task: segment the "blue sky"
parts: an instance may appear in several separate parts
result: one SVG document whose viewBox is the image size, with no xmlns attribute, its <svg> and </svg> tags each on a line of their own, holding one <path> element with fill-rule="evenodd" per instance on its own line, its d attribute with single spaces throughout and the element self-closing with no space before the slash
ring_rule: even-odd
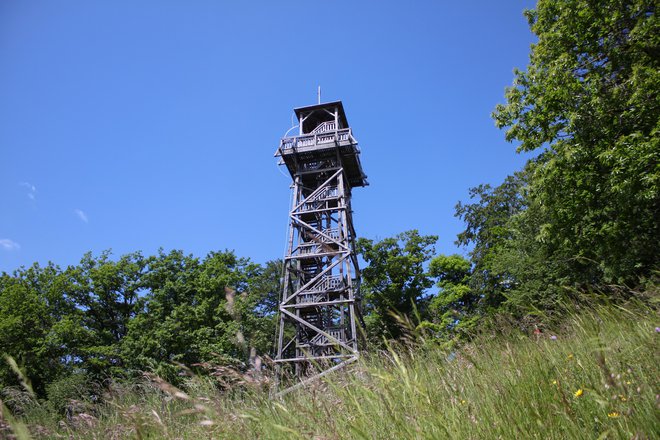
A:
<svg viewBox="0 0 660 440">
<path fill-rule="evenodd" d="M 230 249 L 259 263 L 283 256 L 291 180 L 272 158 L 280 137 L 290 128 L 292 108 L 316 103 L 316 85 L 322 86 L 322 101 L 342 100 L 362 152 L 362 163 L 372 185 L 354 190 L 353 207 L 357 235 L 382 239 L 411 228 L 439 236 L 438 253 L 460 252 L 453 243 L 463 224 L 453 217 L 455 202 L 466 199 L 469 187 L 484 183 L 496 184 L 525 162 L 494 125 L 489 115 L 512 80 L 514 67 L 525 68 L 533 37 L 521 12 L 535 4 L 530 1 L 349 1 L 322 2 L 156 1 L 38 1 L 3 0 L 0 5 L 0 272 L 48 260 L 63 266 L 77 263 L 84 252 L 112 249 L 116 256 L 138 250 L 151 255 L 160 247 L 204 256 L 208 251 Z"/>
</svg>

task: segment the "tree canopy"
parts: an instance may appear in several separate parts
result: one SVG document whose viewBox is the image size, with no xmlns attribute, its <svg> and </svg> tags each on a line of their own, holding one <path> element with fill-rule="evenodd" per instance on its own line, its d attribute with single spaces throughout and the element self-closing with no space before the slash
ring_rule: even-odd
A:
<svg viewBox="0 0 660 440">
<path fill-rule="evenodd" d="M 48 395 L 48 385 L 82 373 L 91 380 L 100 381 L 110 378 L 129 378 L 144 371 L 152 371 L 175 383 L 179 380 L 177 363 L 191 367 L 208 362 L 245 369 L 252 349 L 261 356 L 270 354 L 274 331 L 276 303 L 279 287 L 279 262 L 271 262 L 263 266 L 235 256 L 232 252 L 211 252 L 204 260 L 174 251 L 147 257 L 135 252 L 113 260 L 109 251 L 97 256 L 87 253 L 77 265 L 62 269 L 52 263 L 43 268 L 37 264 L 0 277 L 0 353 L 13 358 L 38 395 Z M 0 365 L 0 388 L 19 384 L 20 379 L 4 360 Z"/>
<path fill-rule="evenodd" d="M 567 0 L 556 1 L 540 0 L 535 10 L 525 12 L 531 28 L 539 40 L 532 47 L 527 71 L 516 70 L 514 83 L 506 92 L 506 103 L 497 107 L 494 116 L 497 126 L 506 129 L 506 140 L 517 142 L 519 151 L 537 151 L 541 154 L 530 169 L 529 197 L 542 209 L 542 219 L 536 239 L 544 243 L 549 256 L 564 263 L 562 276 L 582 284 L 597 282 L 636 285 L 657 263 L 659 236 L 660 192 L 659 134 L 660 96 L 660 28 L 655 11 L 657 3 L 649 0 L 611 0 L 607 1 Z"/>
<path fill-rule="evenodd" d="M 410 315 L 415 308 L 423 307 L 424 295 L 426 291 L 433 283 L 428 274 L 426 264 L 433 255 L 437 236 L 423 236 L 416 230 L 411 230 L 377 242 L 364 238 L 358 239 L 357 248 L 368 265 L 362 271 L 367 327 L 369 334 L 375 337 L 395 337 L 400 334 L 400 328 L 393 314 Z"/>
</svg>

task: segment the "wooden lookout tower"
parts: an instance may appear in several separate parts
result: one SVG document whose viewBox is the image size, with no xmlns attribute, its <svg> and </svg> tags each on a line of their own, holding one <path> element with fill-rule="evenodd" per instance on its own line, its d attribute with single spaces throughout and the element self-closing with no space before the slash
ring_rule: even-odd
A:
<svg viewBox="0 0 660 440">
<path fill-rule="evenodd" d="M 278 380 L 291 377 L 300 385 L 342 367 L 358 359 L 360 334 L 357 326 L 362 324 L 360 288 L 360 275 L 355 248 L 355 233 L 352 220 L 351 193 L 353 188 L 368 185 L 359 157 L 360 151 L 348 123 L 341 100 L 295 109 L 299 125 L 299 135 L 282 138 L 275 156 L 280 158 L 279 164 L 286 166 L 292 178 L 293 201 L 289 217 L 288 241 L 284 264 L 283 291 L 279 308 L 277 367 Z"/>
</svg>

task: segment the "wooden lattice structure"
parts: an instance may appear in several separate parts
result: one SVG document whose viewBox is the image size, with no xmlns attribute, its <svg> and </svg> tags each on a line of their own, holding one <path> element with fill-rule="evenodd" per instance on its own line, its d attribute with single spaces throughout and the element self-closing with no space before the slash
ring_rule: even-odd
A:
<svg viewBox="0 0 660 440">
<path fill-rule="evenodd" d="M 357 360 L 361 336 L 358 326 L 362 323 L 360 300 L 360 275 L 355 248 L 355 233 L 352 220 L 351 189 L 368 185 L 359 160 L 360 151 L 350 128 L 341 101 L 294 109 L 299 123 L 298 135 L 282 138 L 276 155 L 292 176 L 293 203 L 290 213 L 287 248 L 284 263 L 283 291 L 279 308 L 277 367 L 278 380 L 282 383 L 294 378 L 293 386 L 298 386 Z"/>
</svg>

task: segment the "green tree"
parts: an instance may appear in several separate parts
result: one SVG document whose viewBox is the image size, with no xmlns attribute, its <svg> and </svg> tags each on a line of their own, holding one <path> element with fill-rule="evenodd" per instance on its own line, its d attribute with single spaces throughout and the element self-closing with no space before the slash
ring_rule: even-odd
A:
<svg viewBox="0 0 660 440">
<path fill-rule="evenodd" d="M 88 252 L 79 264 L 63 270 L 52 264 L 42 267 L 37 264 L 0 277 L 0 388 L 20 385 L 20 379 L 3 357 L 11 356 L 32 384 L 39 397 L 52 396 L 58 407 L 84 384 L 91 385 L 108 377 L 123 377 L 146 370 L 154 371 L 172 380 L 180 379 L 175 362 L 191 365 L 206 362 L 245 366 L 252 352 L 269 355 L 272 345 L 280 287 L 281 261 L 274 261 L 261 266 L 227 252 L 212 252 L 203 260 L 175 251 L 145 258 L 139 253 L 130 253 L 113 261 L 108 250 L 97 257 Z"/>
<path fill-rule="evenodd" d="M 467 204 L 459 202 L 456 207 L 456 216 L 465 221 L 465 230 L 458 234 L 456 244 L 460 246 L 470 247 L 470 258 L 473 266 L 468 285 L 480 298 L 480 306 L 483 312 L 488 308 L 497 309 L 505 299 L 504 293 L 516 283 L 515 266 L 501 265 L 501 255 L 506 246 L 510 246 L 514 235 L 511 223 L 514 217 L 524 212 L 528 203 L 523 192 L 527 178 L 527 172 L 519 172 L 506 178 L 500 186 L 493 188 L 489 185 L 483 185 L 470 189 L 470 198 L 475 201 Z"/>
<path fill-rule="evenodd" d="M 478 307 L 481 295 L 469 286 L 471 274 L 471 262 L 460 255 L 440 255 L 433 258 L 429 265 L 429 274 L 438 279 L 437 285 L 439 292 L 430 300 L 429 309 L 429 322 L 424 322 L 423 326 L 434 330 L 438 338 L 447 340 L 464 334 L 472 329 L 479 318 Z"/>
<path fill-rule="evenodd" d="M 282 290 L 281 280 L 283 269 L 283 260 L 273 260 L 268 262 L 257 271 L 248 281 L 247 291 L 240 304 L 242 308 L 242 314 L 245 328 L 247 332 L 246 336 L 249 346 L 255 349 L 258 355 L 266 355 L 274 357 L 276 324 L 280 298 Z"/>
<path fill-rule="evenodd" d="M 657 2 L 653 0 L 539 0 L 536 10 L 526 12 L 531 29 L 539 39 L 532 47 L 527 71 L 516 71 L 514 85 L 506 90 L 506 104 L 497 106 L 494 116 L 497 126 L 506 129 L 506 140 L 519 142 L 518 151 L 541 151 L 529 187 L 529 196 L 539 208 L 542 222 L 537 232 L 537 241 L 542 243 L 549 258 L 560 263 L 558 278 L 578 286 L 595 283 L 623 283 L 634 286 L 657 266 L 660 240 L 660 166 L 659 121 L 660 109 L 660 28 L 656 13 Z"/>
<path fill-rule="evenodd" d="M 274 332 L 274 317 L 271 308 L 272 285 L 268 285 L 267 280 L 273 274 L 278 264 L 274 263 L 264 269 L 246 259 L 236 257 L 233 252 L 212 252 L 203 261 L 176 250 L 166 254 L 161 251 L 157 256 L 148 259 L 148 270 L 143 279 L 143 285 L 149 292 L 140 299 L 138 315 L 129 323 L 129 331 L 122 343 L 122 353 L 128 367 L 134 370 L 153 371 L 169 380 L 176 381 L 180 379 L 175 362 L 190 366 L 207 362 L 223 365 L 229 364 L 240 367 L 247 363 L 250 348 L 254 347 L 262 354 L 269 349 Z"/>
<path fill-rule="evenodd" d="M 32 385 L 38 396 L 44 396 L 47 384 L 70 372 L 76 365 L 76 359 L 70 355 L 72 346 L 76 344 L 76 335 L 80 333 L 80 327 L 75 325 L 77 312 L 74 302 L 65 295 L 71 285 L 65 274 L 56 266 L 51 263 L 44 267 L 36 263 L 29 268 L 17 270 L 13 275 L 4 274 L 0 275 L 0 357 L 0 389 L 5 386 L 16 385 L 21 381 L 6 362 L 5 355 L 14 359 Z"/>
<path fill-rule="evenodd" d="M 401 330 L 396 319 L 392 316 L 392 312 L 410 316 L 416 307 L 419 311 L 424 312 L 427 300 L 425 296 L 426 290 L 434 284 L 427 271 L 426 264 L 434 253 L 434 245 L 439 237 L 433 235 L 423 236 L 415 229 L 375 242 L 369 239 L 360 238 L 357 242 L 357 248 L 362 257 L 369 265 L 362 270 L 362 288 L 364 295 L 365 312 L 368 335 L 377 339 L 384 337 L 397 337 L 401 335 Z"/>
<path fill-rule="evenodd" d="M 87 335 L 82 345 L 78 349 L 77 356 L 81 358 L 85 369 L 95 377 L 100 378 L 123 374 L 124 366 L 120 351 L 120 345 L 128 330 L 129 321 L 136 315 L 138 299 L 144 288 L 142 280 L 146 266 L 146 260 L 139 252 L 121 256 L 116 262 L 110 259 L 110 251 L 106 251 L 96 258 L 90 253 L 85 254 L 78 266 L 69 267 L 66 272 L 73 284 L 68 294 L 81 312 L 80 318 Z"/>
</svg>

